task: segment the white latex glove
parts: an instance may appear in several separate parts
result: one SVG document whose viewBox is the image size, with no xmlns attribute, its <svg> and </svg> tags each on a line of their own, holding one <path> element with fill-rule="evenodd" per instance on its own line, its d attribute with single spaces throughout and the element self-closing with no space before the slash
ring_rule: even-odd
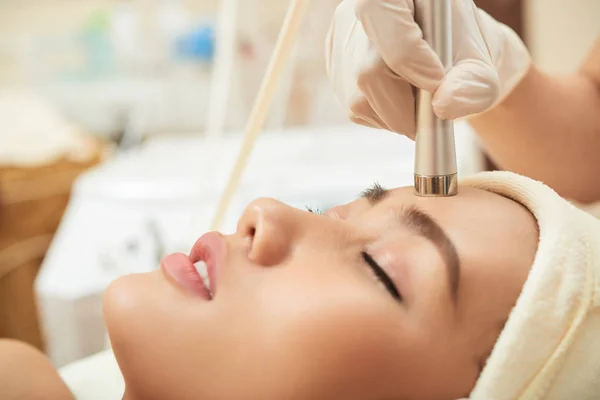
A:
<svg viewBox="0 0 600 400">
<path fill-rule="evenodd" d="M 444 119 L 455 119 L 482 112 L 496 105 L 509 94 L 525 75 L 531 62 L 528 51 L 515 32 L 476 7 L 472 0 L 452 0 L 453 68 L 446 73 L 437 55 L 422 37 L 422 32 L 414 19 L 415 7 L 420 8 L 421 0 L 343 0 L 335 12 L 326 42 L 327 73 L 339 101 L 349 112 L 350 119 L 355 123 L 393 131 L 415 138 L 415 87 L 434 93 L 432 105 L 437 116 Z"/>
</svg>

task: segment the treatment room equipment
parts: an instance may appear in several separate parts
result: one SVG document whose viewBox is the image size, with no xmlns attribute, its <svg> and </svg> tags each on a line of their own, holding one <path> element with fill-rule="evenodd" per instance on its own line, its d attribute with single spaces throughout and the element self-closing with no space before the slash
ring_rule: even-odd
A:
<svg viewBox="0 0 600 400">
<path fill-rule="evenodd" d="M 453 121 L 441 120 L 435 115 L 432 105 L 433 94 L 419 89 L 417 96 L 417 126 L 414 181 L 415 193 L 420 196 L 443 197 L 456 195 L 458 191 L 458 183 L 454 128 Z M 438 55 L 445 69 L 449 70 L 452 66 L 452 8 L 450 0 L 427 0 L 422 2 L 421 15 L 417 14 L 424 37 Z"/>
</svg>

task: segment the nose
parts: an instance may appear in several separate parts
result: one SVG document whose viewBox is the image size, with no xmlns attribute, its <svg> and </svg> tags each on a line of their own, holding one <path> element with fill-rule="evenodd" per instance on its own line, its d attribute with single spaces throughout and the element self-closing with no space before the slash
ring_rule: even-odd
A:
<svg viewBox="0 0 600 400">
<path fill-rule="evenodd" d="M 248 256 L 252 261 L 260 265 L 267 266 L 277 265 L 285 260 L 289 255 L 296 233 L 299 228 L 298 220 L 300 211 L 273 199 L 263 198 L 254 201 L 248 205 L 238 223 L 237 234 L 250 241 L 250 248 Z"/>
</svg>

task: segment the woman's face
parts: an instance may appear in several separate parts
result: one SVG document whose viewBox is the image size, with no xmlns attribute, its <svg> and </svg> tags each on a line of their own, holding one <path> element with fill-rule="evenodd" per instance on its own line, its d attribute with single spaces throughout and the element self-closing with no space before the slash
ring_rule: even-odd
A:
<svg viewBox="0 0 600 400">
<path fill-rule="evenodd" d="M 329 210 L 323 215 L 295 209 L 273 200 L 261 199 L 250 204 L 240 219 L 235 235 L 208 234 L 197 243 L 190 257 L 180 254 L 167 257 L 159 271 L 120 278 L 109 287 L 105 297 L 104 312 L 115 353 L 125 379 L 127 399 L 275 399 L 340 399 L 375 400 L 390 399 L 449 400 L 468 395 L 513 306 L 530 269 L 537 246 L 537 228 L 534 218 L 520 205 L 498 195 L 466 187 L 454 198 L 418 198 L 409 187 L 388 191 L 375 187 L 355 202 Z M 201 257 L 213 271 L 212 300 L 202 293 L 202 286 L 188 268 Z"/>
</svg>

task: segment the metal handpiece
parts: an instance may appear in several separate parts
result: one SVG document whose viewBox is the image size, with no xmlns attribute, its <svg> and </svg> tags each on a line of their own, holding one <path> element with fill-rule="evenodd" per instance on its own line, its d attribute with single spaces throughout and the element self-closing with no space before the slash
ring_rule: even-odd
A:
<svg viewBox="0 0 600 400">
<path fill-rule="evenodd" d="M 417 196 L 443 197 L 456 195 L 458 190 L 456 154 L 454 135 L 453 122 L 442 120 L 436 117 L 432 107 L 432 94 L 420 89 L 417 94 L 417 108 L 416 113 L 417 123 L 416 147 L 414 177 L 414 185 Z M 424 37 L 440 58 L 446 70 L 452 67 L 452 26 L 451 21 L 452 15 L 451 0 L 422 0 L 422 7 L 417 14 L 416 18 L 423 32 Z"/>
</svg>

